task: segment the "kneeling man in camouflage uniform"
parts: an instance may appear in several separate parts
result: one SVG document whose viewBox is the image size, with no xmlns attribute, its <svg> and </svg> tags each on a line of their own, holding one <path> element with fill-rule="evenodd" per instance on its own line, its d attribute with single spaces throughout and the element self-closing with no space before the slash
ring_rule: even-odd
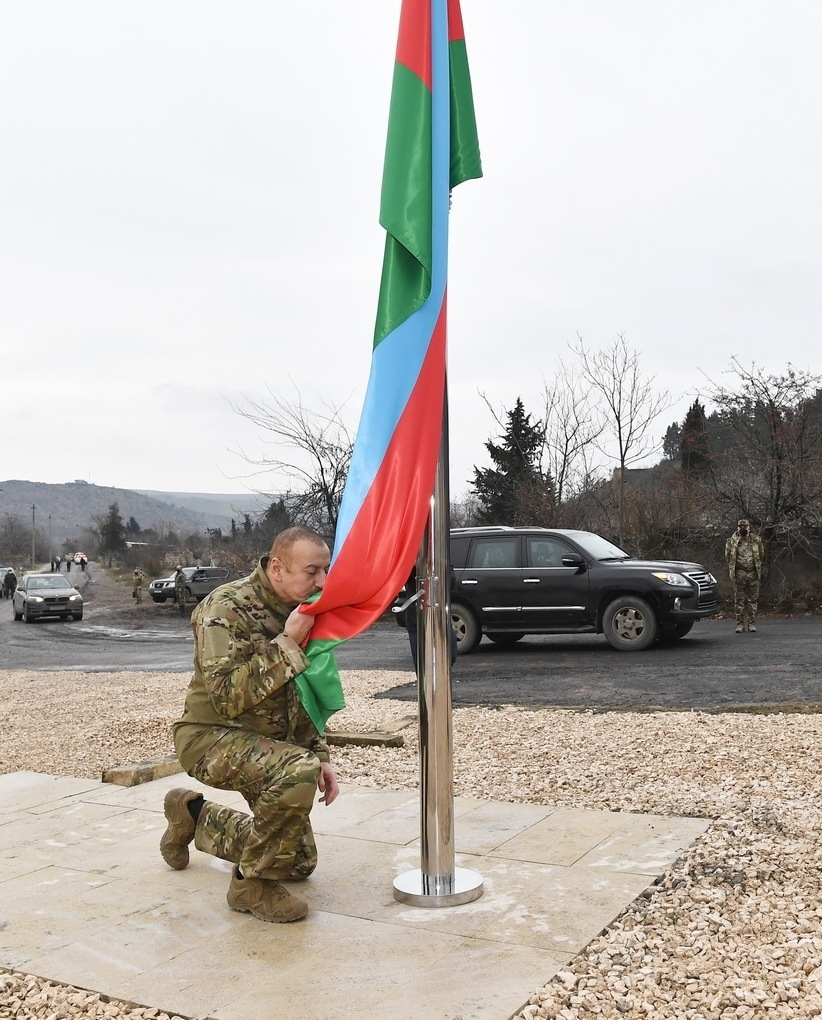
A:
<svg viewBox="0 0 822 1020">
<path fill-rule="evenodd" d="M 296 881 L 308 878 L 317 864 L 317 852 L 309 817 L 317 787 L 327 807 L 340 792 L 327 747 L 299 700 L 293 679 L 309 665 L 302 649 L 315 618 L 298 612 L 297 606 L 323 587 L 330 559 L 329 547 L 315 531 L 292 527 L 276 536 L 270 552 L 249 577 L 220 586 L 198 606 L 192 617 L 195 640 L 194 674 L 189 686 L 182 718 L 173 726 L 176 754 L 187 773 L 208 786 L 241 792 L 252 813 L 230 809 L 187 789 L 172 789 L 165 797 L 166 830 L 159 846 L 166 864 L 180 870 L 189 864 L 189 845 L 235 864 L 227 895 L 228 906 L 271 922 L 293 921 L 307 915 L 307 904 L 280 885 L 283 880 Z"/>
<path fill-rule="evenodd" d="M 741 633 L 746 629 L 751 632 L 757 632 L 756 620 L 764 550 L 762 540 L 754 533 L 748 519 L 739 519 L 736 532 L 726 541 L 725 554 L 731 580 L 734 586 L 734 601 L 736 620 L 736 632 Z"/>
</svg>

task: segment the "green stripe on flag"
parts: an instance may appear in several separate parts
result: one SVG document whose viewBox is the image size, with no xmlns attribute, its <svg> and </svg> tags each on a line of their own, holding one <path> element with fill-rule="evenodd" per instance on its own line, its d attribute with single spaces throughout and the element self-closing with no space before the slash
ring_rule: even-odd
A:
<svg viewBox="0 0 822 1020">
<path fill-rule="evenodd" d="M 374 336 L 374 347 L 423 304 L 429 293 L 432 258 L 431 141 L 432 95 L 422 81 L 402 64 L 395 64 L 382 188 L 380 222 L 388 233 Z"/>
<path fill-rule="evenodd" d="M 452 189 L 466 180 L 480 178 L 482 174 L 476 122 L 465 39 L 452 42 L 449 48 L 450 70 L 450 140 L 451 150 L 450 173 L 450 185 Z"/>
<path fill-rule="evenodd" d="M 295 677 L 294 681 L 300 701 L 320 734 L 324 734 L 327 721 L 332 715 L 346 706 L 333 648 L 342 643 L 342 639 L 324 639 L 322 640 L 310 640 L 305 651 L 310 663 L 308 669 Z"/>
</svg>

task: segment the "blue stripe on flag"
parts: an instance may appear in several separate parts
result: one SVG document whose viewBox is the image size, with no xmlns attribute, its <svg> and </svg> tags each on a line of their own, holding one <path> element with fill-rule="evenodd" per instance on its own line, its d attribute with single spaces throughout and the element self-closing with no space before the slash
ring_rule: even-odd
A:
<svg viewBox="0 0 822 1020">
<path fill-rule="evenodd" d="M 390 442 L 416 383 L 442 307 L 447 277 L 448 228 L 450 163 L 450 81 L 447 9 L 447 0 L 432 0 L 432 277 L 431 292 L 423 305 L 381 341 L 374 350 L 368 385 L 338 520 L 334 555 L 342 548 L 379 470 Z"/>
</svg>

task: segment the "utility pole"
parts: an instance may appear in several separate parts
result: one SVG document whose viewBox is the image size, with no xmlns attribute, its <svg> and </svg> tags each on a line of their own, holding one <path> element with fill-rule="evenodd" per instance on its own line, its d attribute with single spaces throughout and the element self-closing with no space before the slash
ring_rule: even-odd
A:
<svg viewBox="0 0 822 1020">
<path fill-rule="evenodd" d="M 35 515 L 36 507 L 33 503 L 31 507 L 32 515 L 32 528 L 31 551 L 31 566 L 34 567 L 35 563 Z"/>
<path fill-rule="evenodd" d="M 48 543 L 49 547 L 49 565 L 50 571 L 53 567 L 53 561 L 54 563 L 52 548 L 52 516 L 50 513 L 48 516 L 48 531 L 49 539 Z"/>
</svg>

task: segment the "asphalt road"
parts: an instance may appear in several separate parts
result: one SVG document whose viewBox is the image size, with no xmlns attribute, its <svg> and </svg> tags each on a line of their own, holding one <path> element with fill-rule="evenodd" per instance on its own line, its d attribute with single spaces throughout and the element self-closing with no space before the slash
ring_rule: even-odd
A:
<svg viewBox="0 0 822 1020">
<path fill-rule="evenodd" d="M 762 619 L 757 634 L 735 635 L 732 620 L 703 620 L 681 641 L 633 654 L 613 651 L 603 637 L 594 635 L 529 637 L 508 648 L 484 640 L 473 653 L 459 658 L 453 670 L 452 697 L 454 706 L 513 704 L 532 707 L 550 706 L 589 709 L 716 709 L 752 706 L 815 707 L 822 711 L 822 617 L 805 617 L 794 619 Z M 0 669 L 108 671 L 122 670 L 185 671 L 192 667 L 193 642 L 190 627 L 169 605 L 149 605 L 139 619 L 120 612 L 112 614 L 91 598 L 83 621 L 42 620 L 28 625 L 12 621 L 11 604 L 0 599 Z M 341 669 L 384 669 L 409 671 L 409 682 L 385 693 L 385 697 L 416 701 L 407 635 L 387 618 L 336 651 Z"/>
<path fill-rule="evenodd" d="M 639 654 L 614 651 L 600 635 L 528 637 L 512 647 L 497 646 L 484 639 L 476 651 L 457 660 L 452 677 L 452 701 L 455 706 L 516 704 L 520 706 L 607 710 L 694 709 L 707 710 L 770 706 L 822 709 L 822 621 L 820 617 L 794 619 L 763 619 L 756 634 L 735 634 L 733 620 L 702 620 L 687 637 L 668 645 L 657 645 Z M 412 682 L 379 696 L 416 700 L 416 688 Z"/>
</svg>

